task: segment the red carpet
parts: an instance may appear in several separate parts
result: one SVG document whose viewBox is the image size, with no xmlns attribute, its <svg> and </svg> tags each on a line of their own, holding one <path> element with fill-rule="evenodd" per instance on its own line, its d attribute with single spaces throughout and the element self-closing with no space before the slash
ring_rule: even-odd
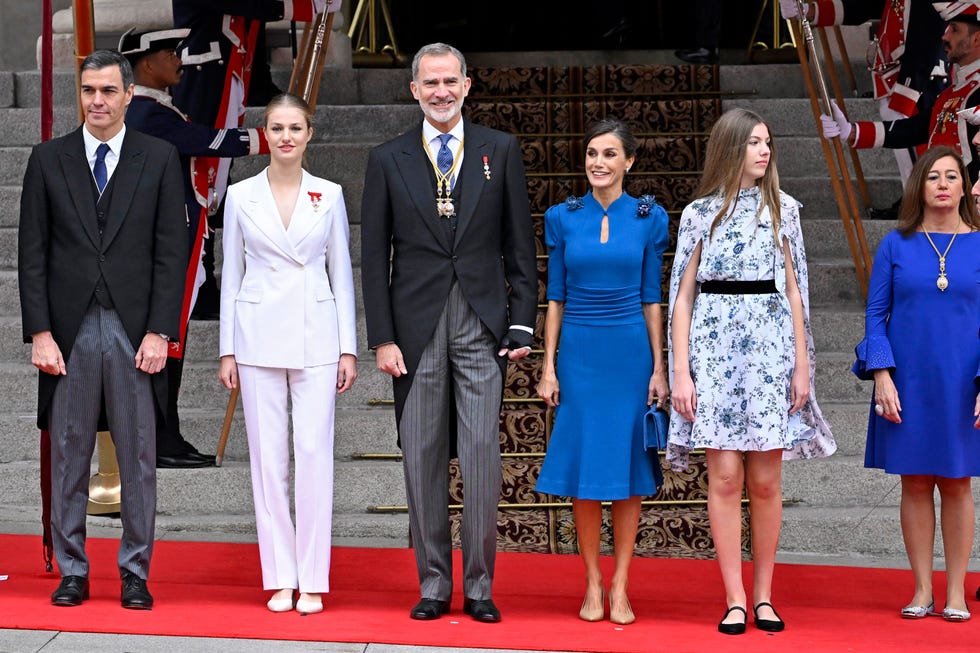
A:
<svg viewBox="0 0 980 653">
<path fill-rule="evenodd" d="M 127 611 L 118 606 L 119 584 L 115 563 L 117 541 L 90 539 L 92 599 L 77 608 L 55 608 L 47 602 L 59 578 L 43 572 L 38 536 L 0 535 L 0 575 L 10 576 L 0 584 L 0 627 L 88 632 L 408 644 L 439 646 L 617 652 L 733 652 L 916 651 L 980 651 L 980 614 L 966 624 L 951 624 L 934 617 L 918 621 L 901 620 L 897 611 L 911 596 L 912 583 L 909 571 L 779 564 L 776 571 L 776 605 L 790 626 L 783 633 L 767 634 L 750 627 L 744 636 L 719 635 L 714 628 L 723 611 L 723 594 L 715 561 L 637 558 L 633 565 L 631 600 L 638 622 L 619 628 L 607 621 L 591 624 L 577 619 L 583 588 L 581 561 L 570 555 L 500 553 L 497 560 L 495 599 L 503 614 L 502 624 L 477 624 L 461 613 L 462 594 L 454 596 L 452 614 L 434 622 L 410 621 L 407 612 L 417 599 L 413 553 L 409 550 L 334 548 L 331 589 L 322 614 L 300 617 L 297 613 L 272 614 L 264 606 L 269 594 L 261 589 L 256 545 L 162 541 L 156 544 L 150 585 L 157 604 L 151 612 Z M 937 575 L 936 598 L 943 600 L 942 576 Z M 969 575 L 970 587 L 975 588 L 979 576 Z"/>
</svg>

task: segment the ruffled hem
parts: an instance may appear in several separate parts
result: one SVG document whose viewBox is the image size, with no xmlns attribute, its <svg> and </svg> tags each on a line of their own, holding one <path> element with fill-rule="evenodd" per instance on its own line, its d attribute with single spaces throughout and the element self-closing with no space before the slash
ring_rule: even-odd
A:
<svg viewBox="0 0 980 653">
<path fill-rule="evenodd" d="M 855 350 L 856 360 L 852 367 L 852 372 L 862 380 L 874 380 L 873 372 L 882 369 L 895 368 L 895 361 L 890 342 L 886 336 L 868 336 L 858 344 Z"/>
<path fill-rule="evenodd" d="M 783 443 L 776 442 L 768 443 L 764 447 L 749 449 L 738 449 L 738 451 L 767 451 L 781 448 L 784 452 L 781 459 L 786 460 L 806 459 L 828 457 L 836 451 L 837 446 L 828 428 L 821 428 L 824 423 L 822 417 L 818 419 L 814 416 L 805 420 L 803 414 L 806 408 L 790 416 L 787 426 L 787 440 Z M 666 459 L 673 472 L 688 471 L 690 451 L 699 448 L 710 448 L 709 443 L 681 442 L 670 440 L 666 449 Z"/>
</svg>

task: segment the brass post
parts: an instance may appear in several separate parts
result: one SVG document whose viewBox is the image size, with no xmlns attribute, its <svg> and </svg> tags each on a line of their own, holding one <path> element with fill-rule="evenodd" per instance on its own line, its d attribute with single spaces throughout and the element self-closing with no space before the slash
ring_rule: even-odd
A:
<svg viewBox="0 0 980 653">
<path fill-rule="evenodd" d="M 115 448 L 109 431 L 99 431 L 97 437 L 98 472 L 91 477 L 89 487 L 89 498 L 87 510 L 88 515 L 101 515 L 120 512 L 121 485 L 119 469 Z"/>
</svg>

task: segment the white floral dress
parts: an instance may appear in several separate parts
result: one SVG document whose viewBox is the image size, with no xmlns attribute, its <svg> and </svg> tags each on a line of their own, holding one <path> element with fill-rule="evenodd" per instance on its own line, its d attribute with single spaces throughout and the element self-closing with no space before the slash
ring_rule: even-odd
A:
<svg viewBox="0 0 980 653">
<path fill-rule="evenodd" d="M 810 397 L 804 408 L 790 416 L 790 382 L 796 361 L 791 309 L 786 295 L 785 264 L 782 247 L 777 248 L 768 209 L 759 214 L 760 193 L 758 187 L 740 191 L 734 207 L 709 238 L 710 226 L 724 201 L 720 194 L 699 199 L 687 206 L 682 215 L 671 282 L 670 311 L 672 315 L 680 280 L 698 243 L 702 245 L 696 282 L 774 280 L 776 294 L 697 294 L 694 305 L 689 346 L 690 368 L 697 395 L 696 420 L 691 423 L 672 410 L 667 458 L 674 470 L 686 469 L 689 452 L 695 448 L 747 451 L 784 450 L 784 459 L 828 456 L 836 450 L 835 442 L 814 398 L 813 383 L 815 364 L 809 318 L 808 277 L 797 203 L 793 198 L 781 192 L 780 242 L 789 241 L 796 278 L 803 300 L 810 371 Z M 669 358 L 671 381 L 674 373 L 672 345 Z"/>
</svg>

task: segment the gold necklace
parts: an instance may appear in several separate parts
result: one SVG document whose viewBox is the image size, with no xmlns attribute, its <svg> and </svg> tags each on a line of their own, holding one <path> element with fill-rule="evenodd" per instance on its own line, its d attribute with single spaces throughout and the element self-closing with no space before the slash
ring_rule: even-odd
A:
<svg viewBox="0 0 980 653">
<path fill-rule="evenodd" d="M 944 252 L 940 254 L 939 250 L 923 225 L 922 229 L 924 234 L 939 258 L 939 275 L 936 282 L 937 287 L 941 292 L 945 291 L 949 284 L 946 276 L 945 267 L 945 259 L 958 233 L 959 227 L 959 220 L 949 242 Z"/>
</svg>

